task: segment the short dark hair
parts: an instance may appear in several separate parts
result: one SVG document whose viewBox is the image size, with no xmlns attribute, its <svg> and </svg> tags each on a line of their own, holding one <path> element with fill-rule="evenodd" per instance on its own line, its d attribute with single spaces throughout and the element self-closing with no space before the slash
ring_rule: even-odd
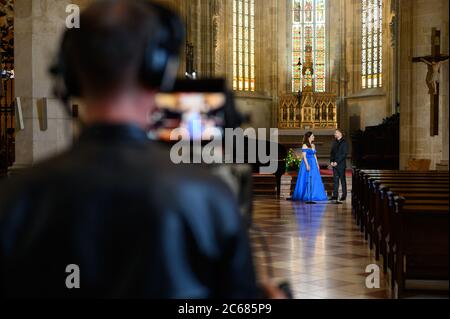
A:
<svg viewBox="0 0 450 319">
<path fill-rule="evenodd" d="M 343 136 L 345 136 L 345 132 L 343 130 L 339 128 L 338 129 L 337 127 L 336 132 L 340 132 Z"/>
<path fill-rule="evenodd" d="M 138 86 L 139 73 L 144 57 L 146 46 L 159 25 L 155 13 L 151 11 L 144 1 L 134 0 L 100 0 L 93 4 L 80 15 L 80 28 L 66 31 L 63 41 L 63 53 L 66 69 L 70 69 L 71 73 L 78 85 L 82 96 L 96 97 L 108 95 L 116 91 Z"/>
</svg>

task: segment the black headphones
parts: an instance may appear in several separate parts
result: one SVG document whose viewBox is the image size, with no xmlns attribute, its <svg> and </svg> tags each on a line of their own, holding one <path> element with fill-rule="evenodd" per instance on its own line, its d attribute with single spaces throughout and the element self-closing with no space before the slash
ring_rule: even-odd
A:
<svg viewBox="0 0 450 319">
<path fill-rule="evenodd" d="M 140 78 L 142 84 L 151 88 L 159 87 L 162 91 L 167 91 L 173 88 L 175 82 L 179 64 L 179 51 L 184 40 L 185 36 L 185 27 L 179 16 L 170 10 L 157 4 L 147 3 L 151 10 L 157 14 L 159 22 L 162 27 L 160 31 L 155 37 L 157 39 L 151 41 L 147 44 Z"/>
<path fill-rule="evenodd" d="M 155 31 L 148 40 L 145 50 L 139 76 L 141 85 L 153 89 L 158 88 L 163 91 L 171 90 L 175 82 L 179 64 L 179 54 L 182 43 L 185 37 L 185 28 L 183 23 L 179 16 L 169 9 L 150 2 L 141 0 L 144 6 L 148 6 L 149 10 L 154 14 L 157 21 Z M 75 70 L 66 62 L 68 54 L 74 45 L 73 40 L 73 33 L 75 29 L 70 29 L 65 32 L 56 62 L 50 69 L 50 73 L 54 76 L 56 81 L 54 90 L 56 94 L 66 105 L 71 97 L 81 97 L 81 82 L 75 74 Z"/>
</svg>

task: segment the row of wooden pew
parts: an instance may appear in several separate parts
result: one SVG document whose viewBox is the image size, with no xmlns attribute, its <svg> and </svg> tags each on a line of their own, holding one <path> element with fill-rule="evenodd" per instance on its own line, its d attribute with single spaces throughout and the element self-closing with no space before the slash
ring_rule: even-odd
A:
<svg viewBox="0 0 450 319">
<path fill-rule="evenodd" d="M 353 184 L 352 209 L 357 222 L 369 243 L 371 249 L 375 249 L 377 260 L 383 259 L 383 266 L 385 273 L 391 269 L 392 289 L 396 287 L 399 299 L 404 295 L 406 280 L 448 280 L 449 218 L 449 179 L 448 172 L 429 171 L 425 172 L 409 171 L 375 170 L 361 170 L 355 169 L 353 173 Z"/>
</svg>

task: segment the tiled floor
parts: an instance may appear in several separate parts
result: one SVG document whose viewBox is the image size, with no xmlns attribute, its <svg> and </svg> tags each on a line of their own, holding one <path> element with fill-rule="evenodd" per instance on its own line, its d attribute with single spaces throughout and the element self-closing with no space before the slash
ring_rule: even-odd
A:
<svg viewBox="0 0 450 319">
<path fill-rule="evenodd" d="M 369 289 L 366 285 L 366 279 L 370 274 L 365 272 L 368 265 L 377 265 L 374 255 L 363 236 L 357 227 L 351 213 L 351 199 L 342 205 L 323 204 L 311 205 L 266 197 L 257 197 L 254 203 L 254 224 L 256 229 L 251 232 L 255 263 L 260 279 L 271 278 L 277 281 L 289 281 L 296 299 L 380 299 L 393 298 L 387 277 L 380 268 L 380 289 Z M 430 298 L 448 299 L 448 289 L 442 292 L 434 291 L 411 291 L 406 294 L 405 298 L 415 298 L 419 299 Z M 444 286 L 448 288 L 448 283 L 443 282 Z"/>
<path fill-rule="evenodd" d="M 380 271 L 380 289 L 368 289 L 365 282 L 368 274 L 365 273 L 367 265 L 376 264 L 374 256 L 352 218 L 350 200 L 340 206 L 328 204 L 309 205 L 283 200 L 278 200 L 265 197 L 258 197 L 255 201 L 254 223 L 260 231 L 252 231 L 252 240 L 254 247 L 255 262 L 260 278 L 266 278 L 269 274 L 269 263 L 264 252 L 262 238 L 266 240 L 273 267 L 273 278 L 278 281 L 288 280 L 291 284 L 296 299 L 347 299 L 390 298 L 390 292 L 382 271 Z"/>
</svg>

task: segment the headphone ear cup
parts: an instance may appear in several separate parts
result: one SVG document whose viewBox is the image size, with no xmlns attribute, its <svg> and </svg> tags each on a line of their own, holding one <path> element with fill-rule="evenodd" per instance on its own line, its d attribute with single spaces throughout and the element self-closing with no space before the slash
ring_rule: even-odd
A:
<svg viewBox="0 0 450 319">
<path fill-rule="evenodd" d="M 56 78 L 57 86 L 55 89 L 55 94 L 62 99 L 65 100 L 71 97 L 81 97 L 81 87 L 78 79 L 70 63 L 66 60 L 70 53 L 71 48 L 70 29 L 64 34 L 62 44 L 57 56 L 57 62 L 52 67 L 50 71 L 52 75 Z"/>
<path fill-rule="evenodd" d="M 142 69 L 141 80 L 144 85 L 151 88 L 159 87 L 162 83 L 167 66 L 169 57 L 167 51 L 160 47 L 155 47 L 155 45 L 148 46 L 144 55 L 144 65 Z"/>
<path fill-rule="evenodd" d="M 179 51 L 184 38 L 184 26 L 180 18 L 170 10 L 155 4 L 149 3 L 150 10 L 155 13 L 159 31 L 150 38 L 144 54 L 144 61 L 141 74 L 142 84 L 147 87 L 154 88 L 160 88 L 164 90 L 169 90 L 171 86 L 175 83 L 178 66 Z"/>
<path fill-rule="evenodd" d="M 67 91 L 68 95 L 72 97 L 80 97 L 81 95 L 81 89 L 78 78 L 77 78 L 69 66 L 64 75 L 64 81 Z"/>
<path fill-rule="evenodd" d="M 172 56 L 174 57 L 169 57 L 162 79 L 160 89 L 163 91 L 167 92 L 172 90 L 175 84 L 177 76 L 177 74 L 179 66 L 179 60 L 177 56 Z"/>
</svg>

